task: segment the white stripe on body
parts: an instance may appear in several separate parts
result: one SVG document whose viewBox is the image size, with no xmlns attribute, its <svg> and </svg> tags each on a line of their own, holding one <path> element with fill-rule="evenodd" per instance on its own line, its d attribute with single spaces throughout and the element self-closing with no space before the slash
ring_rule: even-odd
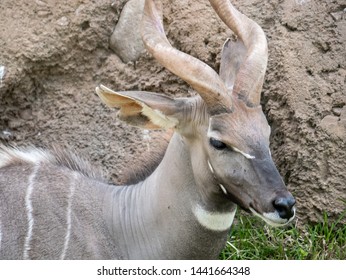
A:
<svg viewBox="0 0 346 280">
<path fill-rule="evenodd" d="M 2 238 L 2 228 L 1 219 L 0 221 L 0 252 L 1 252 Z"/>
<path fill-rule="evenodd" d="M 60 258 L 61 259 L 63 260 L 65 258 L 69 243 L 70 239 L 71 231 L 72 223 L 71 225 L 71 220 L 73 196 L 75 192 L 76 182 L 77 182 L 78 174 L 76 173 L 74 173 L 72 180 L 71 178 L 70 186 L 70 190 L 68 198 L 67 213 L 67 218 L 66 216 L 67 224 L 66 233 L 64 241 L 64 245 Z"/>
<path fill-rule="evenodd" d="M 25 259 L 29 259 L 30 243 L 31 241 L 34 222 L 33 213 L 32 215 L 33 209 L 32 203 L 31 199 L 34 186 L 34 180 L 40 167 L 40 165 L 35 163 L 32 174 L 29 176 L 28 183 L 27 192 L 25 198 L 25 204 L 27 212 L 28 228 L 28 229 L 24 244 L 23 258 Z"/>
</svg>

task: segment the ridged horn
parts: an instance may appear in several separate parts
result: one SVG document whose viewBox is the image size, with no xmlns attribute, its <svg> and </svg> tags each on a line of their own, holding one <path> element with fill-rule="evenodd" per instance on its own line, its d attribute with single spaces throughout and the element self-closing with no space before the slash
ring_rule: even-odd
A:
<svg viewBox="0 0 346 280">
<path fill-rule="evenodd" d="M 243 43 L 247 49 L 247 53 L 245 59 L 238 72 L 233 89 L 233 93 L 246 101 L 249 106 L 256 106 L 260 104 L 260 96 L 264 80 L 268 57 L 267 42 L 265 35 L 261 27 L 255 22 L 240 12 L 231 4 L 229 0 L 208 0 L 218 15 L 222 20 L 238 37 Z"/>
<path fill-rule="evenodd" d="M 165 34 L 162 21 L 162 6 L 160 1 L 146 0 L 142 22 L 142 37 L 144 44 L 149 52 L 154 56 L 157 61 L 170 71 L 191 85 L 200 95 L 206 104 L 208 109 L 211 114 L 216 114 L 220 113 L 231 112 L 232 108 L 232 99 L 230 95 L 228 95 L 226 86 L 217 73 L 213 69 L 203 62 L 193 57 L 174 48 L 169 42 Z"/>
</svg>

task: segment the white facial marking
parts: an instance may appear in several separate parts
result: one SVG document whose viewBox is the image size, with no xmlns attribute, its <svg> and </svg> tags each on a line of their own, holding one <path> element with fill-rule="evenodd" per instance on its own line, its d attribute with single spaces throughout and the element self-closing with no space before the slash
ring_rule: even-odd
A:
<svg viewBox="0 0 346 280">
<path fill-rule="evenodd" d="M 226 195 L 227 195 L 227 191 L 223 185 L 221 184 L 219 184 L 219 185 L 221 189 L 224 193 Z"/>
<path fill-rule="evenodd" d="M 71 223 L 72 217 L 71 219 L 72 210 L 72 206 L 73 196 L 75 191 L 75 187 L 78 175 L 76 174 L 78 173 L 74 173 L 74 175 L 72 179 L 71 179 L 69 196 L 68 196 L 67 215 L 66 219 L 67 221 L 67 225 L 64 245 L 62 253 L 60 259 L 64 260 L 63 259 L 65 258 L 69 243 L 70 239 L 71 229 L 72 224 Z"/>
<path fill-rule="evenodd" d="M 243 152 L 240 150 L 234 147 L 232 147 L 234 151 L 235 151 L 242 154 L 242 155 L 248 159 L 255 159 L 255 156 L 252 156 L 244 152 Z"/>
<path fill-rule="evenodd" d="M 256 216 L 260 218 L 266 222 L 268 224 L 274 227 L 278 227 L 286 225 L 292 221 L 294 219 L 295 215 L 295 208 L 293 209 L 294 213 L 294 215 L 289 219 L 282 219 L 277 211 L 268 213 L 263 213 L 263 215 L 262 215 L 250 207 L 250 211 Z"/>
<path fill-rule="evenodd" d="M 207 135 L 207 137 L 210 138 L 215 138 L 213 139 L 220 140 L 221 142 L 219 134 L 217 132 L 211 131 L 210 124 L 208 130 Z M 234 151 L 239 153 L 241 154 L 248 159 L 255 159 L 255 156 L 250 155 L 232 146 L 232 147 Z M 210 123 L 210 119 L 209 122 Z"/>
<path fill-rule="evenodd" d="M 223 231 L 227 230 L 231 227 L 236 211 L 236 207 L 233 211 L 224 213 L 216 212 L 212 212 L 205 210 L 202 206 L 198 205 L 193 209 L 193 212 L 199 223 L 204 227 L 210 230 L 215 231 Z"/>
<path fill-rule="evenodd" d="M 208 166 L 211 172 L 214 174 L 214 170 L 210 162 L 208 161 L 210 160 L 207 160 Z"/>
<path fill-rule="evenodd" d="M 211 125 L 211 118 L 209 118 L 209 125 L 207 133 L 207 137 L 209 138 L 213 138 L 219 140 L 220 136 L 219 133 L 216 132 L 211 130 L 210 123 Z"/>
<path fill-rule="evenodd" d="M 28 228 L 28 229 L 24 244 L 23 258 L 25 259 L 29 259 L 30 244 L 32 236 L 32 232 L 34 223 L 34 220 L 32 212 L 33 212 L 33 208 L 31 198 L 34 186 L 34 181 L 40 166 L 36 164 L 33 169 L 33 173 L 29 176 L 28 181 L 28 185 L 26 194 L 25 199 L 25 204 L 27 212 Z"/>
</svg>

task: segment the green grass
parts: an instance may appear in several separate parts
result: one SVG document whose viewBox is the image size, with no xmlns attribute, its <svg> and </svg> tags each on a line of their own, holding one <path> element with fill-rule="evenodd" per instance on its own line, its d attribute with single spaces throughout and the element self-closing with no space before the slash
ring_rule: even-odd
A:
<svg viewBox="0 0 346 280">
<path fill-rule="evenodd" d="M 285 228 L 273 228 L 264 224 L 256 218 L 251 216 L 238 214 L 236 217 L 236 221 L 231 230 L 227 246 L 220 255 L 220 259 L 243 260 L 263 260 L 267 259 L 290 260 L 313 260 L 336 259 L 346 259 L 346 225 L 341 222 L 346 215 L 346 210 L 340 215 L 339 219 L 333 222 L 328 220 L 328 215 L 324 214 L 323 221 L 315 225 L 306 225 L 298 228 L 295 224 Z"/>
</svg>

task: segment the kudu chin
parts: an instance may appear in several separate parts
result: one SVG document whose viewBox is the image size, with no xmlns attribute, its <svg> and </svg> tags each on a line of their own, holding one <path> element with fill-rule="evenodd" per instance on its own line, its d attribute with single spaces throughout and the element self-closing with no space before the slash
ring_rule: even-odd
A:
<svg viewBox="0 0 346 280">
<path fill-rule="evenodd" d="M 184 80 L 196 91 L 197 95 L 189 98 L 174 98 L 161 94 L 142 91 L 114 91 L 102 85 L 96 88 L 97 93 L 104 103 L 118 109 L 117 116 L 128 124 L 148 129 L 172 129 L 174 132 L 163 158 L 151 175 L 136 184 L 119 186 L 107 184 L 90 168 L 89 164 L 73 154 L 58 150 L 0 148 L 0 258 L 7 259 L 203 259 L 217 258 L 225 244 L 229 230 L 232 224 L 237 205 L 274 226 L 285 225 L 293 219 L 295 214 L 295 200 L 287 190 L 271 158 L 269 147 L 270 128 L 260 106 L 260 95 L 267 63 L 267 43 L 263 30 L 253 21 L 235 9 L 228 0 L 210 0 L 211 5 L 222 20 L 237 35 L 237 41 L 225 40 L 221 55 L 220 74 L 201 61 L 174 48 L 166 38 L 162 22 L 162 11 L 160 1 L 146 0 L 142 22 L 142 38 L 147 50 L 167 69 Z"/>
</svg>

